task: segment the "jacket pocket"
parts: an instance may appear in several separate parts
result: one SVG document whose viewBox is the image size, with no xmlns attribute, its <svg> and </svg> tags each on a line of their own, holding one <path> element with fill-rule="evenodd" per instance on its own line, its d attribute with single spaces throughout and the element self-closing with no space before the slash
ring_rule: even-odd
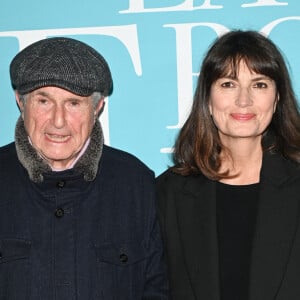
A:
<svg viewBox="0 0 300 300">
<path fill-rule="evenodd" d="M 0 264 L 20 259 L 28 258 L 30 253 L 30 248 L 31 244 L 30 242 L 26 240 L 16 239 L 3 239 L 1 240 L 0 241 Z"/>
<path fill-rule="evenodd" d="M 101 288 L 100 294 L 104 296 L 105 299 L 141 299 L 144 285 L 145 285 L 145 273 L 147 258 L 146 249 L 143 242 L 125 242 L 117 245 L 109 243 L 105 244 L 95 245 L 99 281 Z"/>
<path fill-rule="evenodd" d="M 29 268 L 29 260 L 31 244 L 28 240 L 18 239 L 14 239 L 10 238 L 8 239 L 0 239 L 0 300 L 13 299 L 21 299 L 19 300 L 29 299 L 29 279 L 30 275 Z"/>
</svg>

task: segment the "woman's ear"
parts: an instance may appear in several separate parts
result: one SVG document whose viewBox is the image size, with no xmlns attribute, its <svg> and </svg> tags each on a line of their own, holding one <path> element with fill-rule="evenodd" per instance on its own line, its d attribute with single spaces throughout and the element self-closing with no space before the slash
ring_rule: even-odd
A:
<svg viewBox="0 0 300 300">
<path fill-rule="evenodd" d="M 276 97 L 274 102 L 273 113 L 275 113 L 277 105 L 277 104 L 279 101 L 279 94 L 277 93 Z"/>
</svg>

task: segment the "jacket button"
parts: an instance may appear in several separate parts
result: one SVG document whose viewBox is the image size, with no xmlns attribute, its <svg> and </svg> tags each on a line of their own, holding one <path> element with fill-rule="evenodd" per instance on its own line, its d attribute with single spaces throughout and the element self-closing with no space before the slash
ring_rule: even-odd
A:
<svg viewBox="0 0 300 300">
<path fill-rule="evenodd" d="M 128 260 L 128 256 L 126 254 L 122 253 L 122 255 L 121 253 L 119 257 L 121 262 L 121 263 L 125 264 Z"/>
<path fill-rule="evenodd" d="M 61 208 L 57 208 L 55 211 L 55 216 L 58 218 L 60 218 L 64 216 L 64 210 Z"/>
<path fill-rule="evenodd" d="M 57 187 L 59 188 L 63 188 L 64 187 L 66 182 L 63 180 L 57 182 Z"/>
</svg>

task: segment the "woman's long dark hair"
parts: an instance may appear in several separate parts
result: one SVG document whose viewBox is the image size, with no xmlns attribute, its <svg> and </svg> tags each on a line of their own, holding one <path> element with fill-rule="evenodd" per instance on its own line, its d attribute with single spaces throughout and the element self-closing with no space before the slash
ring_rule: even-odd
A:
<svg viewBox="0 0 300 300">
<path fill-rule="evenodd" d="M 217 129 L 211 117 L 209 109 L 209 102 L 211 86 L 218 79 L 229 74 L 236 76 L 241 61 L 245 62 L 249 69 L 255 72 L 269 77 L 275 82 L 279 101 L 271 122 L 263 136 L 262 141 L 263 151 L 277 151 L 290 160 L 300 163 L 300 117 L 298 105 L 293 90 L 289 73 L 282 55 L 279 50 L 273 42 L 258 32 L 237 30 L 225 34 L 215 41 L 207 53 L 203 61 L 198 80 L 191 112 L 180 132 L 176 141 L 173 158 L 175 164 L 172 168 L 174 172 L 184 175 L 197 174 L 201 173 L 210 179 L 217 180 L 228 177 L 228 173 L 219 173 L 221 164 L 220 153 L 224 148 L 220 140 Z"/>
</svg>

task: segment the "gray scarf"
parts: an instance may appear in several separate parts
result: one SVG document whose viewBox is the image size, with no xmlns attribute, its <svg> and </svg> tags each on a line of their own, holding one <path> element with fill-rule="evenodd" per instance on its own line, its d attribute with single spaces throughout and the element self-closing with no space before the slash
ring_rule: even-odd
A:
<svg viewBox="0 0 300 300">
<path fill-rule="evenodd" d="M 28 139 L 28 135 L 25 129 L 23 120 L 20 116 L 16 124 L 15 135 L 15 142 L 18 159 L 27 171 L 31 180 L 37 183 L 43 182 L 43 174 L 51 171 L 51 167 L 44 161 L 30 143 Z M 87 149 L 76 163 L 73 169 L 77 172 L 83 174 L 86 181 L 91 181 L 95 179 L 97 172 L 100 159 L 101 158 L 104 140 L 102 129 L 99 120 L 97 120 L 92 131 L 89 144 Z"/>
</svg>

